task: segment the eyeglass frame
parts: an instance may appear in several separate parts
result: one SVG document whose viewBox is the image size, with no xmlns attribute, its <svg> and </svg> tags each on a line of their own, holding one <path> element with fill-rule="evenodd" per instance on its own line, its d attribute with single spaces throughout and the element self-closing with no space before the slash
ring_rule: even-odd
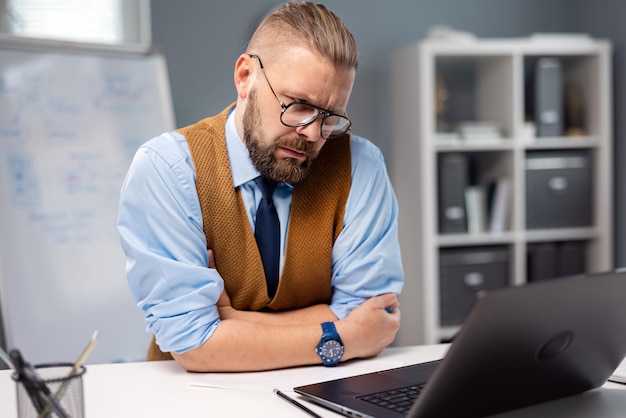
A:
<svg viewBox="0 0 626 418">
<path fill-rule="evenodd" d="M 352 123 L 346 115 L 341 115 L 315 105 L 297 99 L 287 104 L 281 101 L 271 84 L 264 70 L 264 66 L 259 55 L 247 53 L 250 58 L 256 58 L 266 81 L 270 89 L 280 105 L 281 109 L 280 122 L 285 126 L 292 128 L 308 126 L 318 120 L 321 115 L 323 115 L 322 121 L 320 124 L 320 136 L 326 140 L 332 140 L 340 137 L 350 132 Z M 318 114 L 311 120 L 307 122 L 302 122 L 294 125 L 285 123 L 283 120 L 283 115 L 288 108 L 296 104 L 304 104 L 318 110 Z M 331 116 L 335 116 L 347 120 L 348 125 L 344 132 L 338 135 L 330 137 L 325 137 L 322 128 L 325 120 Z"/>
</svg>

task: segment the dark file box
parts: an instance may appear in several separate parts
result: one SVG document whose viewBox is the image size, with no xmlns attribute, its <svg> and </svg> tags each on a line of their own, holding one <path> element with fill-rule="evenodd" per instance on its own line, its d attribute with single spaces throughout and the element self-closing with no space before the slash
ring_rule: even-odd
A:
<svg viewBox="0 0 626 418">
<path fill-rule="evenodd" d="M 465 203 L 465 190 L 468 185 L 469 167 L 467 154 L 461 153 L 440 153 L 438 160 L 438 216 L 439 232 L 443 234 L 450 233 L 465 233 L 468 231 L 467 226 L 467 217 Z"/>
<path fill-rule="evenodd" d="M 573 241 L 571 242 L 550 242 L 529 244 L 527 251 L 527 281 L 532 282 L 570 276 L 584 273 L 586 270 L 586 242 L 582 241 Z"/>
<path fill-rule="evenodd" d="M 559 262 L 559 274 L 563 277 L 586 273 L 586 242 L 564 242 L 560 243 L 558 264 Z"/>
<path fill-rule="evenodd" d="M 508 248 L 503 246 L 482 246 L 480 247 L 448 248 L 440 249 L 440 321 L 442 326 L 451 326 L 461 324 L 474 303 L 477 291 L 507 286 L 509 282 L 510 269 L 509 252 Z"/>
<path fill-rule="evenodd" d="M 556 243 L 550 242 L 548 243 L 540 243 L 529 245 L 527 248 L 527 281 L 530 282 L 545 280 L 555 278 L 559 276 L 557 259 L 558 261 L 558 253 Z"/>
<path fill-rule="evenodd" d="M 592 222 L 592 209 L 591 204 L 592 186 L 591 153 L 586 150 L 561 150 L 557 151 L 531 151 L 526 154 L 526 229 L 580 227 L 590 226 Z"/>
</svg>

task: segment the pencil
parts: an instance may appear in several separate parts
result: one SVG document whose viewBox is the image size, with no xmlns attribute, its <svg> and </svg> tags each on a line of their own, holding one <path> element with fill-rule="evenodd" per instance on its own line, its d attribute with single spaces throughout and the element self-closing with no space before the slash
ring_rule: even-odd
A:
<svg viewBox="0 0 626 418">
<path fill-rule="evenodd" d="M 313 417 L 319 418 L 323 418 L 322 417 L 301 403 L 290 397 L 285 394 L 279 390 L 278 389 L 274 389 L 274 393 L 281 398 L 285 400 L 291 404 L 302 410 L 308 414 Z"/>
<path fill-rule="evenodd" d="M 77 373 L 82 366 L 87 357 L 90 353 L 94 347 L 97 341 L 98 333 L 97 329 L 93 334 L 90 340 L 79 356 L 77 360 L 73 365 L 68 375 L 66 380 L 63 382 L 54 395 L 52 395 L 52 400 L 47 404 L 44 410 L 37 418 L 46 418 L 54 405 L 52 401 L 53 400 L 60 402 L 67 388 L 71 378 Z"/>
</svg>

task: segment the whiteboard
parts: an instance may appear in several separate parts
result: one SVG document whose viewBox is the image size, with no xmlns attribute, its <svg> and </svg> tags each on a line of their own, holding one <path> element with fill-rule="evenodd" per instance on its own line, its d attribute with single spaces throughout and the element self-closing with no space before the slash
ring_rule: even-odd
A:
<svg viewBox="0 0 626 418">
<path fill-rule="evenodd" d="M 0 293 L 7 348 L 19 348 L 30 363 L 74 362 L 95 331 L 99 332 L 98 342 L 86 363 L 144 360 L 150 337 L 146 331 L 143 316 L 130 295 L 125 278 L 125 260 L 117 233 L 116 222 L 120 188 L 132 157 L 139 145 L 162 132 L 172 130 L 175 125 L 165 61 L 160 54 L 108 53 L 71 50 L 2 49 L 0 44 Z"/>
</svg>

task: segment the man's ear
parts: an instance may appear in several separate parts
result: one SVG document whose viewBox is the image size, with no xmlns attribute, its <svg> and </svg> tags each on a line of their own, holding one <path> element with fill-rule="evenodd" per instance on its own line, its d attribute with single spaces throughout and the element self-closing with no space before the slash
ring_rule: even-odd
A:
<svg viewBox="0 0 626 418">
<path fill-rule="evenodd" d="M 239 56 L 236 62 L 234 73 L 234 82 L 239 98 L 243 99 L 247 97 L 249 90 L 249 85 L 252 80 L 252 74 L 250 57 L 246 53 Z"/>
</svg>

